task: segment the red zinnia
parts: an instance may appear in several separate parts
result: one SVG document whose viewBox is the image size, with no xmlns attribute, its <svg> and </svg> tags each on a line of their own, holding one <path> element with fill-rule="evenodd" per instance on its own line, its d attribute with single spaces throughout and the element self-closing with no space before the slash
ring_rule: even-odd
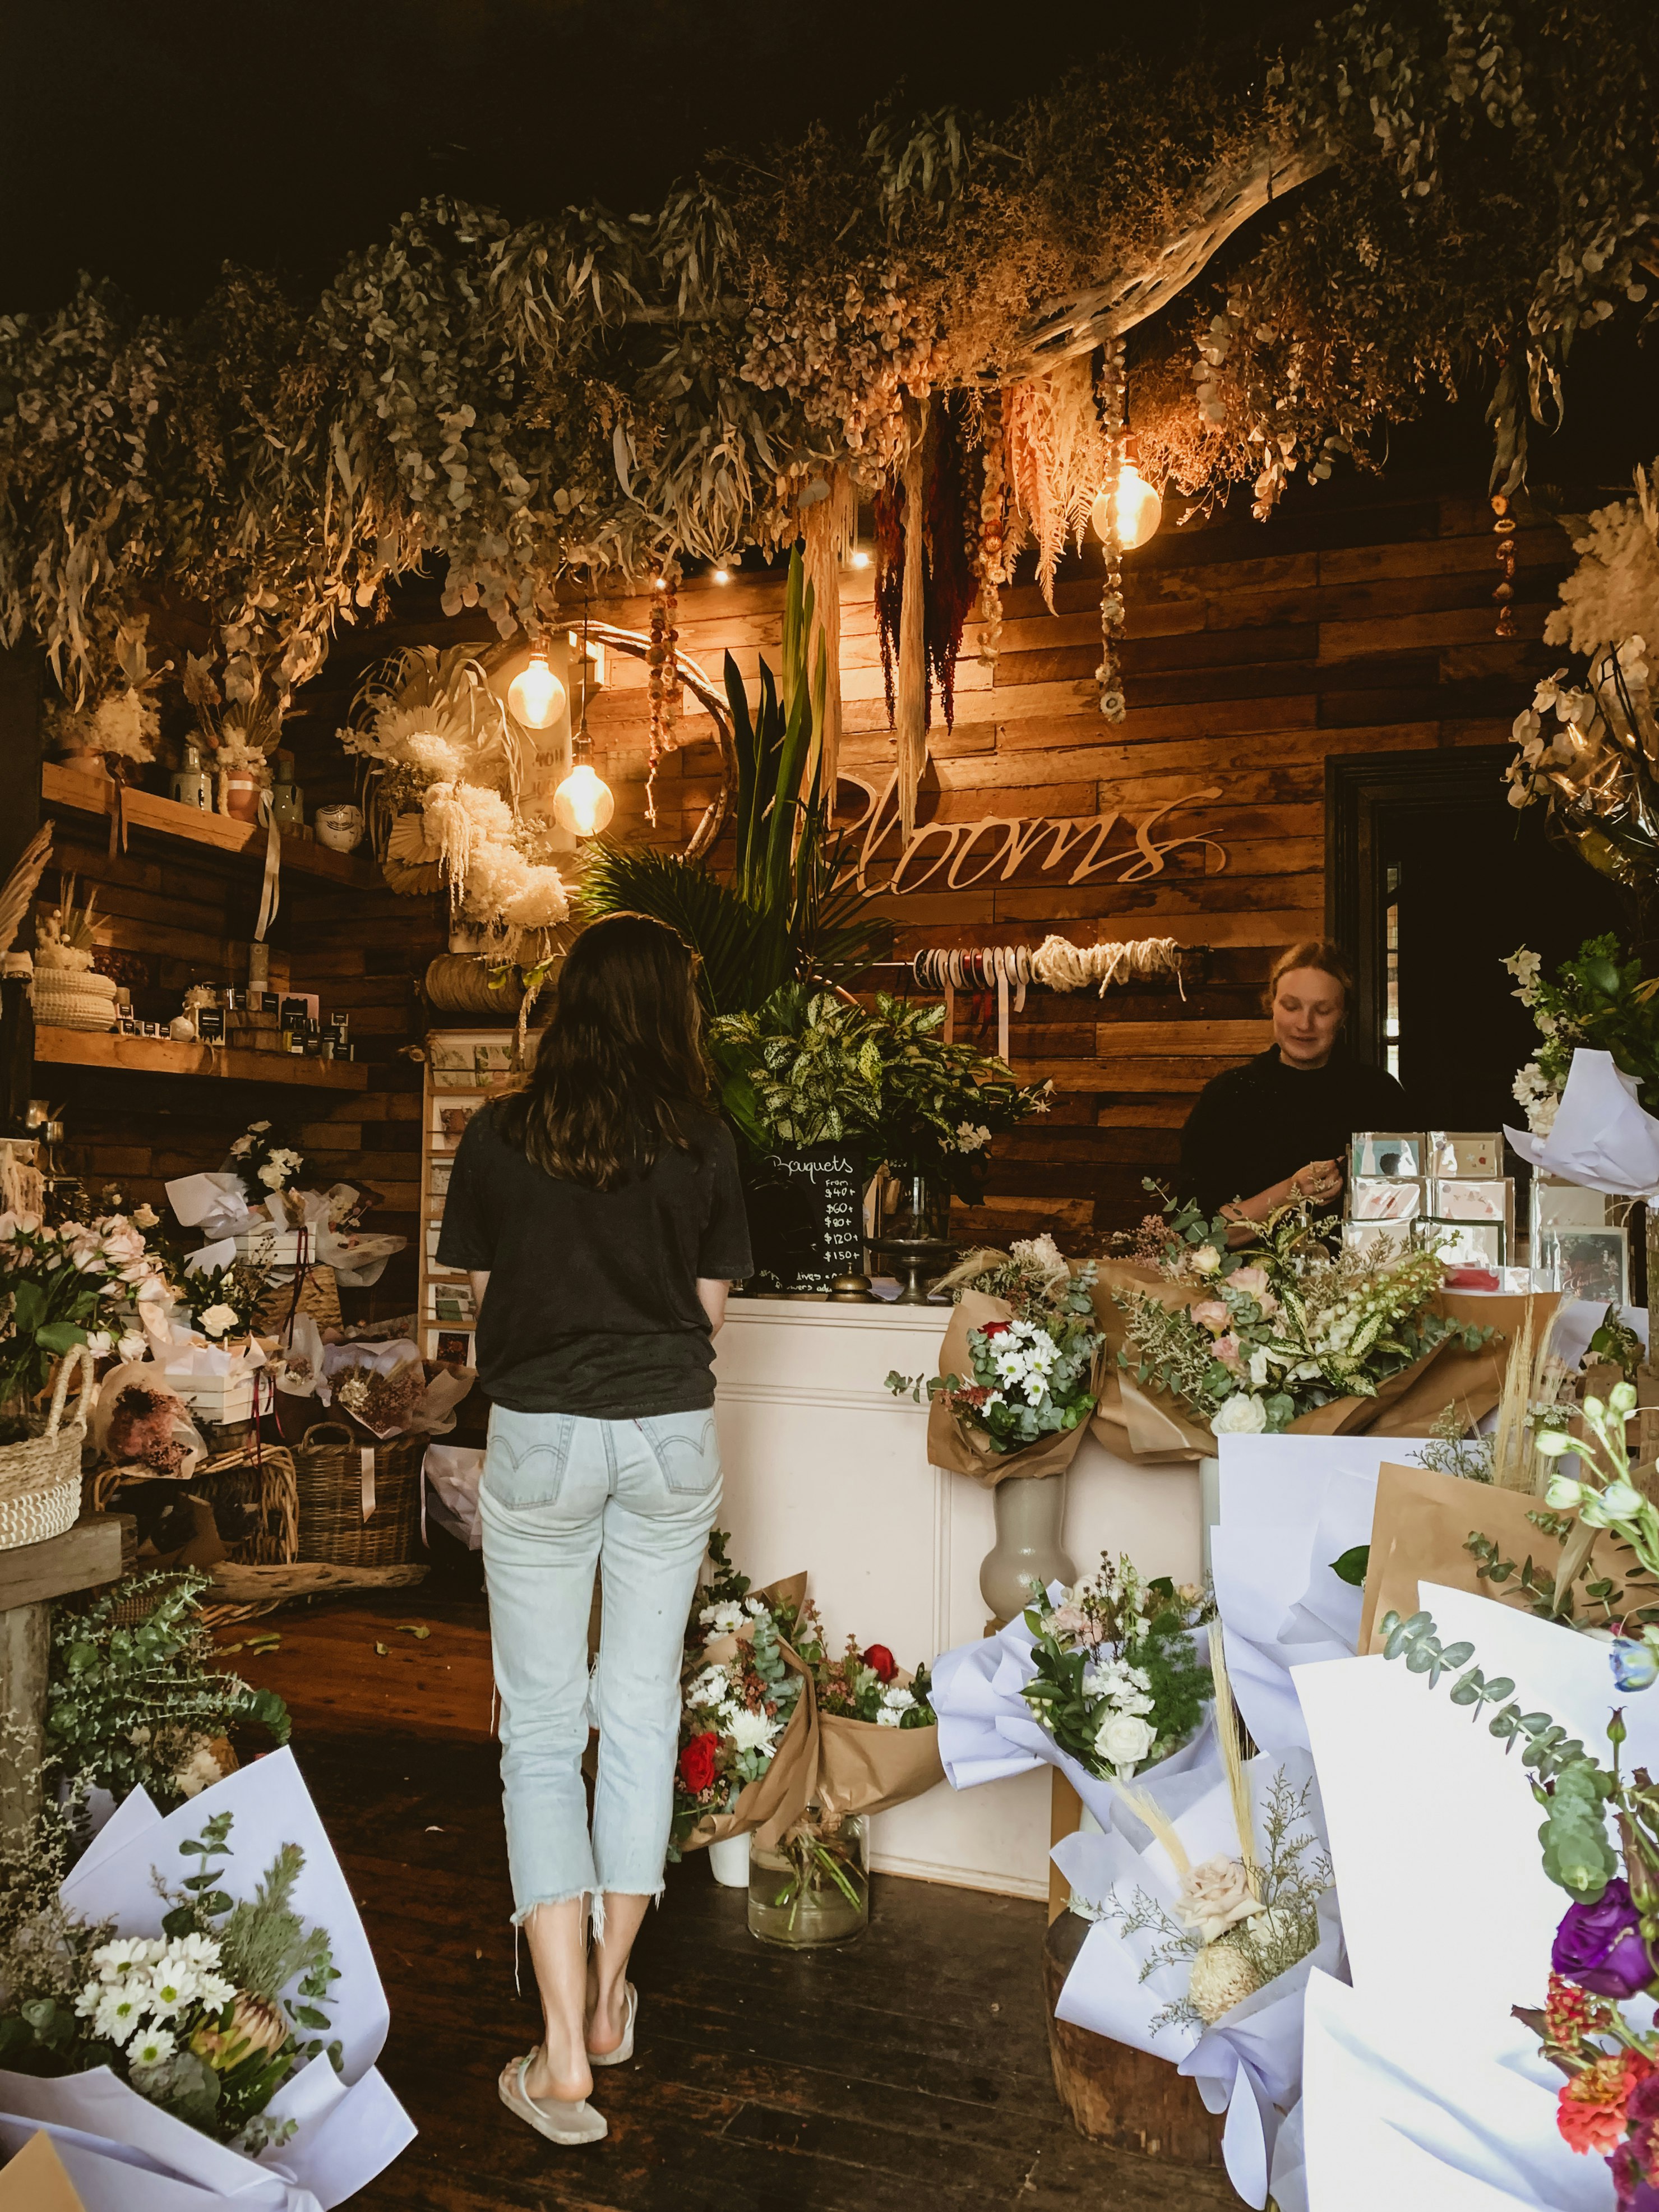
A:
<svg viewBox="0 0 1659 2212">
<path fill-rule="evenodd" d="M 873 1670 L 884 1684 L 892 1680 L 897 1671 L 896 1662 L 890 1650 L 885 1646 L 876 1644 L 865 1650 L 862 1656 L 864 1663 Z"/>
<path fill-rule="evenodd" d="M 695 1797 L 702 1795 L 715 1779 L 719 1737 L 711 1730 L 692 1739 L 680 1753 L 678 1768 L 682 1784 L 688 1795 Z"/>
<path fill-rule="evenodd" d="M 1601 2058 L 1577 2074 L 1560 2091 L 1558 2100 L 1558 2128 L 1563 2137 L 1575 2152 L 1609 2156 L 1625 2138 L 1627 2124 L 1626 2106 L 1632 2089 L 1651 2069 L 1648 2062 L 1633 2051 L 1626 2051 Z"/>
</svg>

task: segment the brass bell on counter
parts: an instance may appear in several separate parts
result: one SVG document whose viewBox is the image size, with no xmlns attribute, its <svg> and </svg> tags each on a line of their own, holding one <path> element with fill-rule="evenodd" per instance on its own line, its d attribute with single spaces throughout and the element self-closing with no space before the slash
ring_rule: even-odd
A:
<svg viewBox="0 0 1659 2212">
<path fill-rule="evenodd" d="M 828 1293 L 828 1303 L 878 1303 L 871 1286 L 871 1278 L 863 1273 L 850 1273 L 832 1278 Z"/>
</svg>

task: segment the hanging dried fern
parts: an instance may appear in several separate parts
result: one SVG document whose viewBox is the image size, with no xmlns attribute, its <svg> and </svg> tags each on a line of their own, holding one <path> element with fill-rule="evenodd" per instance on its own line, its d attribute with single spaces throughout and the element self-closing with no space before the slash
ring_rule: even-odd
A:
<svg viewBox="0 0 1659 2212">
<path fill-rule="evenodd" d="M 1094 400 L 1091 360 L 1085 355 L 1060 362 L 1042 375 L 1008 387 L 1004 393 L 1005 466 L 1012 498 L 1035 543 L 1037 554 L 1036 580 L 1052 611 L 1054 578 L 1068 538 L 1080 545 L 1092 504 L 1106 476 L 1107 456 Z"/>
</svg>

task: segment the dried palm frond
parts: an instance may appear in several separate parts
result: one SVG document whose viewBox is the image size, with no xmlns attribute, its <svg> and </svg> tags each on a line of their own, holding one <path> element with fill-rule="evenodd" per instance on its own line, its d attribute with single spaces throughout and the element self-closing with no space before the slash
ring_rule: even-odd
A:
<svg viewBox="0 0 1659 2212">
<path fill-rule="evenodd" d="M 0 891 L 0 954 L 10 951 L 21 925 L 35 897 L 40 880 L 51 856 L 53 825 L 48 822 L 40 826 L 13 867 Z"/>
</svg>

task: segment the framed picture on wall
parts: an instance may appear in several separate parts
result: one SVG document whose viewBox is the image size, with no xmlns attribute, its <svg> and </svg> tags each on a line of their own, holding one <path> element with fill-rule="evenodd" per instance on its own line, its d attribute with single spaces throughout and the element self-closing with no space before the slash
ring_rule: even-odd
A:
<svg viewBox="0 0 1659 2212">
<path fill-rule="evenodd" d="M 465 1367 L 472 1364 L 472 1337 L 470 1333 L 456 1330 L 441 1330 L 436 1334 L 435 1359 L 439 1364 Z"/>
</svg>

